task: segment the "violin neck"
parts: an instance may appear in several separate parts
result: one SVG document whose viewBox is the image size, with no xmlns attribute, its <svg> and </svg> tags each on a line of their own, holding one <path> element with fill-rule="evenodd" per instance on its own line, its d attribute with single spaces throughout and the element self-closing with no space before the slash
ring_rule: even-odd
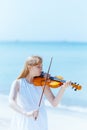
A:
<svg viewBox="0 0 87 130">
<path fill-rule="evenodd" d="M 54 77 L 51 76 L 50 79 L 56 81 L 58 81 L 64 83 L 66 82 L 66 80 L 62 80 L 58 78 Z"/>
</svg>

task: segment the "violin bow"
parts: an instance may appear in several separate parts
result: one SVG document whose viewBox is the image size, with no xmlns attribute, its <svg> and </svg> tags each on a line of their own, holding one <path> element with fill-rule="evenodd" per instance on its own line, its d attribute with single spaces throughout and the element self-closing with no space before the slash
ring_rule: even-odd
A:
<svg viewBox="0 0 87 130">
<path fill-rule="evenodd" d="M 49 77 L 49 73 L 51 66 L 53 57 L 51 57 L 50 63 L 48 69 L 45 79 L 45 80 L 42 93 L 40 99 L 38 107 L 39 106 L 40 107 L 42 99 L 46 85 L 48 77 Z"/>
</svg>

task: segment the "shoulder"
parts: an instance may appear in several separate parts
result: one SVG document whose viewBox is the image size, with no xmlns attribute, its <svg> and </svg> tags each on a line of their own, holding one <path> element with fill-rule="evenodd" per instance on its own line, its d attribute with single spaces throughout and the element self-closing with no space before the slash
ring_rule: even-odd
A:
<svg viewBox="0 0 87 130">
<path fill-rule="evenodd" d="M 12 89 L 14 89 L 19 90 L 20 86 L 20 79 L 17 79 L 13 81 L 12 84 Z"/>
<path fill-rule="evenodd" d="M 20 84 L 20 79 L 15 79 L 17 80 L 14 80 L 12 84 L 14 84 L 16 86 Z"/>
</svg>

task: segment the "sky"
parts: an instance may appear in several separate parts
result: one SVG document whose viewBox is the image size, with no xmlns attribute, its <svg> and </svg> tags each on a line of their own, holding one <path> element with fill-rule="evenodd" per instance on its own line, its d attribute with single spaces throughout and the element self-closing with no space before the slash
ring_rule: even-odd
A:
<svg viewBox="0 0 87 130">
<path fill-rule="evenodd" d="M 13 40 L 39 41 L 76 41 L 87 42 L 87 0 L 0 0 L 0 40 Z"/>
</svg>

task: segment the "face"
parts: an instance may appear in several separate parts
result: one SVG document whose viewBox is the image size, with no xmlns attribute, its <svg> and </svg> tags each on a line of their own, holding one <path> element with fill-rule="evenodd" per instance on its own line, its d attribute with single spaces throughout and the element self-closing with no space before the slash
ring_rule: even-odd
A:
<svg viewBox="0 0 87 130">
<path fill-rule="evenodd" d="M 33 76 L 40 76 L 42 71 L 42 64 L 38 64 L 40 65 L 32 66 L 32 67 L 30 71 L 31 72 Z"/>
</svg>

